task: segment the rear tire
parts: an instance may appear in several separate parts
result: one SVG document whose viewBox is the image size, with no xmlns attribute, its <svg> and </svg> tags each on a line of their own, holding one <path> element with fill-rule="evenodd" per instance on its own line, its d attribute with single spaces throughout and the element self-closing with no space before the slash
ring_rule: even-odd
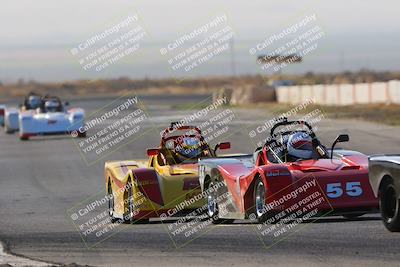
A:
<svg viewBox="0 0 400 267">
<path fill-rule="evenodd" d="M 397 192 L 392 180 L 386 180 L 382 185 L 379 190 L 379 202 L 383 223 L 388 230 L 392 232 L 400 232 L 400 201 L 398 198 L 399 192 Z"/>
<path fill-rule="evenodd" d="M 218 195 L 216 191 L 212 189 L 214 185 L 214 182 L 210 182 L 207 189 L 207 212 L 206 212 L 209 219 L 211 219 L 212 223 L 215 224 L 228 224 L 233 223 L 234 219 L 224 219 L 219 217 L 219 209 L 217 199 Z"/>
</svg>

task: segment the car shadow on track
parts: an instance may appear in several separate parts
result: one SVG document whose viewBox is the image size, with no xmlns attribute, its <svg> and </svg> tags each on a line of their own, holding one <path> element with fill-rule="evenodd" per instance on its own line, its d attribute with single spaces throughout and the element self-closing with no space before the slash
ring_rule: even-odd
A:
<svg viewBox="0 0 400 267">
<path fill-rule="evenodd" d="M 76 140 L 80 140 L 82 139 L 77 139 L 75 138 L 68 135 L 62 135 L 60 136 L 37 136 L 29 138 L 29 140 L 22 142 L 40 142 L 47 141 L 45 142 L 55 141 L 66 140 L 70 139 L 71 140 L 76 139 Z"/>
<path fill-rule="evenodd" d="M 374 215 L 366 215 L 361 217 L 350 219 L 337 216 L 333 217 L 323 218 L 313 218 L 306 220 L 302 222 L 306 224 L 309 223 L 343 223 L 350 222 L 371 221 L 380 221 L 381 217 L 378 215 L 372 214 Z M 226 224 L 222 223 L 219 225 L 255 225 L 259 224 L 258 222 L 249 220 L 237 220 L 232 223 Z M 152 220 L 147 224 L 171 224 L 175 223 L 179 221 L 179 220 L 178 216 L 177 218 L 172 218 L 164 221 L 158 220 Z"/>
<path fill-rule="evenodd" d="M 303 222 L 307 223 L 335 223 L 346 222 L 373 221 L 378 221 L 382 220 L 381 217 L 377 216 L 373 215 L 375 216 L 362 217 L 350 219 L 345 218 L 341 217 L 322 218 L 311 219 Z"/>
</svg>

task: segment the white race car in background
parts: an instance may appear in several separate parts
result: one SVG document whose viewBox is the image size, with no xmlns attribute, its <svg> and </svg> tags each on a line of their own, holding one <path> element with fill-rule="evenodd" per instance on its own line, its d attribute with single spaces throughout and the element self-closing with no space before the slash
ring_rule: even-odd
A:
<svg viewBox="0 0 400 267">
<path fill-rule="evenodd" d="M 86 137 L 86 132 L 80 131 L 84 124 L 84 109 L 76 108 L 67 110 L 61 102 L 59 98 L 46 96 L 47 97 L 42 98 L 41 104 L 39 108 L 35 110 L 28 110 L 19 113 L 19 136 L 21 140 L 28 140 L 31 136 L 46 135 L 53 135 L 68 134 L 72 133 L 73 136 L 80 137 Z"/>
<path fill-rule="evenodd" d="M 13 107 L 9 108 L 7 107 L 4 112 L 4 125 L 5 131 L 7 134 L 11 134 L 18 130 L 19 128 L 19 123 L 18 119 L 20 111 L 20 109 Z"/>
<path fill-rule="evenodd" d="M 40 107 L 42 99 L 42 96 L 32 92 L 25 97 L 23 104 L 20 105 L 19 108 L 15 107 L 4 107 L 4 124 L 5 132 L 9 134 L 13 133 L 19 130 L 19 116 L 20 112 L 26 111 L 29 110 L 35 110 Z"/>
</svg>

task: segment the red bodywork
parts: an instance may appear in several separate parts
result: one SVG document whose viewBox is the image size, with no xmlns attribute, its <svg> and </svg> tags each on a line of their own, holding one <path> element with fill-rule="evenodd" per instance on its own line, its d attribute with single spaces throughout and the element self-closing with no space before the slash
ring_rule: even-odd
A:
<svg viewBox="0 0 400 267">
<path fill-rule="evenodd" d="M 239 212 L 246 214 L 254 208 L 254 186 L 255 178 L 260 177 L 266 186 L 267 202 L 271 202 L 275 199 L 279 199 L 284 194 L 294 190 L 302 185 L 305 181 L 315 179 L 318 186 L 318 190 L 326 197 L 326 202 L 319 206 L 320 209 L 337 213 L 342 213 L 360 211 L 374 211 L 378 209 L 378 201 L 374 195 L 368 179 L 368 157 L 361 154 L 345 156 L 340 159 L 332 159 L 306 160 L 298 162 L 279 164 L 269 162 L 266 156 L 266 149 L 264 148 L 257 158 L 255 167 L 250 169 L 239 161 L 233 164 L 221 164 L 219 170 L 236 207 Z"/>
<path fill-rule="evenodd" d="M 224 185 L 218 196 L 223 192 L 228 192 L 228 202 L 226 218 L 246 218 L 255 211 L 256 195 L 255 191 L 261 180 L 265 189 L 265 205 L 272 211 L 280 211 L 285 210 L 303 199 L 311 199 L 310 195 L 319 196 L 318 211 L 324 214 L 328 211 L 331 215 L 338 214 L 360 214 L 377 211 L 379 207 L 378 199 L 374 195 L 369 182 L 368 171 L 368 157 L 361 153 L 349 150 L 336 150 L 331 159 L 330 157 L 331 151 L 326 149 L 318 140 L 310 125 L 303 121 L 289 121 L 285 118 L 282 122 L 278 122 L 271 130 L 271 139 L 261 148 L 257 149 L 254 155 L 250 155 L 217 160 L 205 160 L 200 167 L 204 171 L 203 188 L 207 189 L 208 178 L 214 181 L 222 181 Z M 317 159 L 292 161 L 277 159 L 276 155 L 271 157 L 274 147 L 270 145 L 276 143 L 275 128 L 289 125 L 296 125 L 306 126 L 313 140 L 313 146 L 322 153 Z M 334 142 L 343 142 L 348 141 L 348 135 L 340 135 L 344 140 Z M 217 168 L 220 178 L 216 178 L 215 172 Z M 290 134 L 296 131 L 287 131 L 282 134 Z"/>
</svg>

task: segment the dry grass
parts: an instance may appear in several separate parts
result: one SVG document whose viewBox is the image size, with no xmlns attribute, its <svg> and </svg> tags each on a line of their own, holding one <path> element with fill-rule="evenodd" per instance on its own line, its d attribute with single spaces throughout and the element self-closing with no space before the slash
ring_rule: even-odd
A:
<svg viewBox="0 0 400 267">
<path fill-rule="evenodd" d="M 42 94 L 50 94 L 57 95 L 61 97 L 79 97 L 105 95 L 119 95 L 127 92 L 132 93 L 165 94 L 201 94 L 225 87 L 236 87 L 245 85 L 260 86 L 265 82 L 261 76 L 242 76 L 234 78 L 226 77 L 196 78 L 183 80 L 171 79 L 141 79 L 135 80 L 127 78 L 112 79 L 106 80 L 82 80 L 53 83 L 43 83 L 31 81 L 26 83 L 20 83 L 10 84 L 0 85 L 0 98 L 20 98 L 31 92 L 36 92 Z"/>
<path fill-rule="evenodd" d="M 309 105 L 307 108 L 299 111 L 300 114 L 306 114 L 316 109 L 321 110 L 324 114 L 326 116 L 330 118 L 345 118 L 356 119 L 386 124 L 400 126 L 400 105 L 396 105 L 392 104 L 391 105 L 381 104 L 368 104 L 366 105 L 338 106 Z M 255 106 L 263 108 L 272 113 L 278 115 L 286 112 L 296 107 L 293 105 L 273 103 L 263 103 Z"/>
</svg>

